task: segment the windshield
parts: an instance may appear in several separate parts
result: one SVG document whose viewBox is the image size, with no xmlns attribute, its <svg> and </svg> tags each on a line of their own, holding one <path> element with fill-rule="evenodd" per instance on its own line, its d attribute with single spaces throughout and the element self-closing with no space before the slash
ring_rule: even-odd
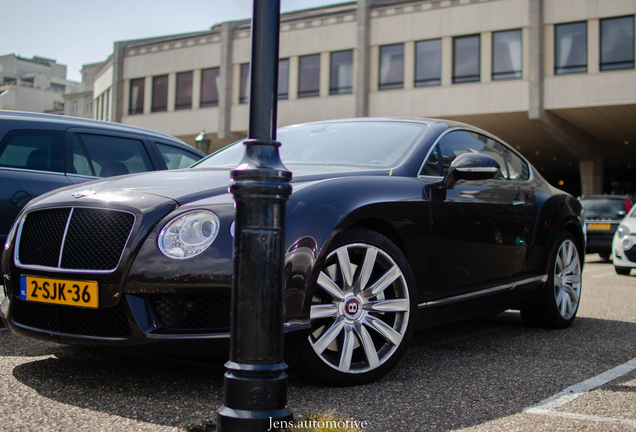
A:
<svg viewBox="0 0 636 432">
<path fill-rule="evenodd" d="M 392 166 L 399 162 L 423 135 L 427 129 L 426 125 L 414 123 L 388 122 L 345 122 L 337 123 L 301 125 L 282 128 L 277 131 L 277 139 L 281 144 L 279 151 L 282 162 L 286 165 L 300 164 L 323 165 L 361 165 L 381 168 Z M 213 154 L 192 167 L 236 167 L 243 157 L 244 147 L 240 141 Z"/>
<path fill-rule="evenodd" d="M 618 216 L 619 212 L 625 212 L 629 210 L 627 207 L 628 202 L 625 199 L 597 198 L 595 199 L 581 199 L 581 204 L 585 211 L 585 215 L 588 217 L 602 217 L 611 218 Z M 624 216 L 624 214 L 620 216 Z"/>
</svg>

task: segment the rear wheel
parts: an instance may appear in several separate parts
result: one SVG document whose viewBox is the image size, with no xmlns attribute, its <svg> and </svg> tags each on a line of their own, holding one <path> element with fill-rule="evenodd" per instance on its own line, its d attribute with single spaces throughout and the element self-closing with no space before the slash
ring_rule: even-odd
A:
<svg viewBox="0 0 636 432">
<path fill-rule="evenodd" d="M 310 312 L 312 331 L 301 350 L 300 358 L 308 376 L 322 383 L 339 386 L 364 384 L 380 378 L 392 369 L 402 357 L 412 333 L 416 316 L 415 284 L 411 270 L 403 254 L 389 239 L 374 231 L 363 229 L 355 229 L 344 233 L 336 243 L 327 257 L 317 279 Z"/>
<path fill-rule="evenodd" d="M 627 267 L 625 267 L 615 266 L 615 270 L 617 274 L 622 275 L 630 275 L 631 268 Z"/>
<path fill-rule="evenodd" d="M 558 236 L 552 255 L 547 281 L 539 299 L 535 305 L 521 310 L 522 316 L 527 323 L 541 327 L 556 328 L 563 328 L 569 326 L 575 319 L 580 300 L 581 286 L 582 263 L 581 259 L 582 253 L 572 233 L 565 231 Z"/>
</svg>

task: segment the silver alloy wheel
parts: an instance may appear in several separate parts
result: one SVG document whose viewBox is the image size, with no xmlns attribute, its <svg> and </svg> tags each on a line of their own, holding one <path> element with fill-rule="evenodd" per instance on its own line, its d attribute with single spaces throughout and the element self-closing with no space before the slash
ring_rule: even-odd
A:
<svg viewBox="0 0 636 432">
<path fill-rule="evenodd" d="M 568 320 L 574 316 L 577 310 L 580 296 L 581 284 L 581 264 L 577 248 L 573 241 L 566 239 L 560 246 L 556 257 L 556 261 L 554 271 L 554 282 L 556 306 L 562 318 Z"/>
<path fill-rule="evenodd" d="M 326 364 L 337 371 L 348 374 L 360 374 L 376 369 L 390 358 L 400 345 L 408 328 L 410 303 L 408 287 L 401 269 L 386 252 L 375 246 L 362 243 L 354 243 L 342 246 L 330 253 L 318 278 L 316 291 L 313 298 L 310 315 L 314 328 L 308 339 L 316 355 Z"/>
</svg>

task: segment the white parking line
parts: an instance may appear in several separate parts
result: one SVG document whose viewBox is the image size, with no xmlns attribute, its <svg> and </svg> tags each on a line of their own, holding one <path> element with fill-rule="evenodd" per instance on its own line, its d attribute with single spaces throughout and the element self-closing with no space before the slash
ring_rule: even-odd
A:
<svg viewBox="0 0 636 432">
<path fill-rule="evenodd" d="M 558 408 L 572 401 L 590 391 L 635 370 L 636 370 L 636 358 L 635 358 L 623 364 L 587 380 L 569 387 L 532 407 L 526 408 L 524 412 L 532 414 L 545 415 L 590 421 L 615 423 L 628 425 L 636 427 L 636 420 L 594 416 L 557 411 Z"/>
</svg>

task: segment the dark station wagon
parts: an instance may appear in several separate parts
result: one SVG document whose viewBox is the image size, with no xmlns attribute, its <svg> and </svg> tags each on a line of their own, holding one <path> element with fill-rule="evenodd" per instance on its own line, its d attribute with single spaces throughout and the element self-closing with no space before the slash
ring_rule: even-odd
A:
<svg viewBox="0 0 636 432">
<path fill-rule="evenodd" d="M 40 195 L 55 189 L 105 177 L 149 171 L 184 168 L 201 159 L 205 154 L 172 136 L 136 127 L 113 123 L 66 116 L 10 111 L 0 111 L 0 209 L 0 242 L 4 243 L 13 221 L 28 201 Z"/>
</svg>

